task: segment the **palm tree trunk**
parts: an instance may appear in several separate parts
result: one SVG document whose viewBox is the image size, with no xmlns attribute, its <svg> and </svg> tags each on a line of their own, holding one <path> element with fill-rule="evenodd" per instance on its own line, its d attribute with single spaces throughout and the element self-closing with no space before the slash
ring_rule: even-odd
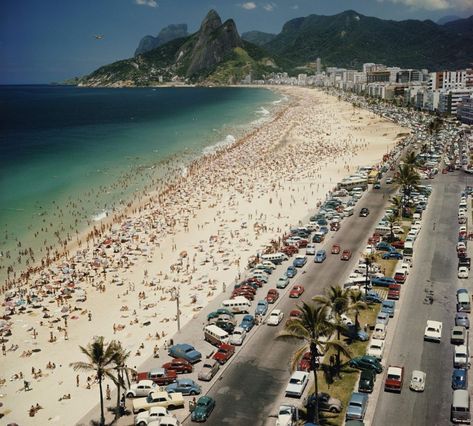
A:
<svg viewBox="0 0 473 426">
<path fill-rule="evenodd" d="M 318 354 L 316 345 L 311 345 L 310 349 L 311 355 L 311 365 L 314 377 L 314 390 L 316 397 L 315 399 L 314 416 L 313 420 L 315 424 L 319 424 L 319 414 L 318 391 L 318 385 L 317 368 L 317 364 L 316 362 Z"/>
<path fill-rule="evenodd" d="M 117 402 L 116 406 L 115 419 L 119 418 L 120 416 L 120 391 L 121 375 L 120 370 L 121 369 L 117 368 Z"/>
<path fill-rule="evenodd" d="M 101 416 L 100 421 L 100 425 L 103 426 L 105 425 L 104 408 L 103 392 L 102 387 L 102 377 L 100 374 L 98 377 L 99 382 L 100 400 Z"/>
<path fill-rule="evenodd" d="M 340 362 L 340 349 L 337 349 L 336 361 L 337 375 L 338 376 L 339 376 L 341 360 Z M 341 331 L 337 330 L 337 340 L 340 341 L 340 332 Z"/>
</svg>

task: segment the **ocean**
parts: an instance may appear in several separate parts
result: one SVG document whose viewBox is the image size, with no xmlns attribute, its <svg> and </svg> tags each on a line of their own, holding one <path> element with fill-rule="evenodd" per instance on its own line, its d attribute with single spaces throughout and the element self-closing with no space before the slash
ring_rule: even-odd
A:
<svg viewBox="0 0 473 426">
<path fill-rule="evenodd" d="M 36 261 L 45 253 L 45 246 L 56 246 L 61 238 L 74 235 L 124 205 L 145 190 L 153 189 L 177 170 L 184 175 L 188 163 L 197 157 L 231 143 L 249 129 L 270 118 L 272 109 L 281 101 L 281 96 L 265 89 L 232 88 L 154 88 L 105 89 L 56 86 L 2 86 L 0 92 L 0 278 L 5 280 L 7 269 L 11 266 L 15 272 L 26 267 L 26 257 L 19 254 L 31 248 Z"/>
</svg>

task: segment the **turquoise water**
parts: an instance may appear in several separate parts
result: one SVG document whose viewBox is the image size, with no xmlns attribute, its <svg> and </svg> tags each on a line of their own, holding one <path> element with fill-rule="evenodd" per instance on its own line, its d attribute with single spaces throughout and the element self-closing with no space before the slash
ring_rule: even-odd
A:
<svg viewBox="0 0 473 426">
<path fill-rule="evenodd" d="M 44 247 L 57 243 L 59 239 L 83 229 L 106 211 L 117 209 L 145 188 L 151 189 L 159 179 L 215 146 L 231 142 L 258 120 L 264 119 L 280 96 L 264 89 L 198 88 L 180 88 L 92 89 L 68 87 L 34 86 L 8 86 L 0 88 L 0 244 L 3 255 L 0 259 L 0 277 L 5 277 L 6 268 L 11 265 L 17 270 L 25 266 L 26 256 L 18 257 L 20 251 L 31 247 L 36 261 L 45 253 Z"/>
</svg>

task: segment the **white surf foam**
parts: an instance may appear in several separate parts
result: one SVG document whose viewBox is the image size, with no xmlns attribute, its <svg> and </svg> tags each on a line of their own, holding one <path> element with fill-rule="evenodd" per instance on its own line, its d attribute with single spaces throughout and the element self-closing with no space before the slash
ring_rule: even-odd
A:
<svg viewBox="0 0 473 426">
<path fill-rule="evenodd" d="M 92 219 L 95 221 L 100 221 L 105 218 L 107 217 L 107 211 L 105 210 L 93 216 Z"/>
<path fill-rule="evenodd" d="M 215 153 L 224 148 L 231 145 L 232 144 L 236 141 L 236 138 L 232 135 L 231 134 L 226 136 L 224 140 L 220 141 L 213 145 L 206 147 L 202 151 L 204 155 Z"/>
</svg>

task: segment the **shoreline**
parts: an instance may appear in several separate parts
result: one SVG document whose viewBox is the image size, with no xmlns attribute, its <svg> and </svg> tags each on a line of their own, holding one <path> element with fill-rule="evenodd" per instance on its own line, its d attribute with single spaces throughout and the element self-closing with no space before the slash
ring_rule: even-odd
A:
<svg viewBox="0 0 473 426">
<path fill-rule="evenodd" d="M 69 363 L 82 359 L 77 346 L 87 344 L 94 335 L 104 335 L 107 340 L 120 339 L 131 353 L 128 365 L 138 367 L 151 356 L 155 345 L 161 346 L 177 330 L 175 302 L 171 292 L 177 288 L 181 296 L 181 325 L 191 322 L 204 307 L 227 289 L 245 271 L 247 259 L 259 252 L 312 211 L 341 178 L 353 172 L 357 166 L 379 162 L 388 149 L 394 147 L 405 129 L 324 93 L 305 88 L 283 88 L 282 93 L 294 96 L 294 102 L 272 120 L 238 141 L 220 155 L 212 155 L 189 169 L 188 176 L 181 179 L 163 195 L 153 197 L 132 215 L 95 242 L 95 249 L 48 268 L 35 291 L 41 300 L 36 303 L 47 309 L 48 319 L 42 311 L 29 308 L 11 315 L 12 336 L 7 343 L 19 345 L 17 350 L 8 352 L 4 359 L 5 409 L 13 410 L 4 419 L 22 424 L 51 421 L 61 424 L 76 423 L 97 401 L 96 385 L 92 385 L 92 391 L 85 387 L 85 375 L 80 375 L 78 387 Z M 70 283 L 87 294 L 87 302 L 76 302 L 74 292 L 69 300 L 58 296 Z M 20 371 L 33 387 L 28 398 L 20 398 L 22 380 L 8 380 Z M 31 379 L 29 368 L 44 368 L 48 360 L 58 366 L 37 379 Z M 27 410 L 36 399 L 45 409 L 39 411 L 34 419 L 28 420 Z M 60 395 L 71 393 L 72 400 L 57 402 Z M 21 353 L 36 348 L 42 350 L 21 358 Z"/>
</svg>

